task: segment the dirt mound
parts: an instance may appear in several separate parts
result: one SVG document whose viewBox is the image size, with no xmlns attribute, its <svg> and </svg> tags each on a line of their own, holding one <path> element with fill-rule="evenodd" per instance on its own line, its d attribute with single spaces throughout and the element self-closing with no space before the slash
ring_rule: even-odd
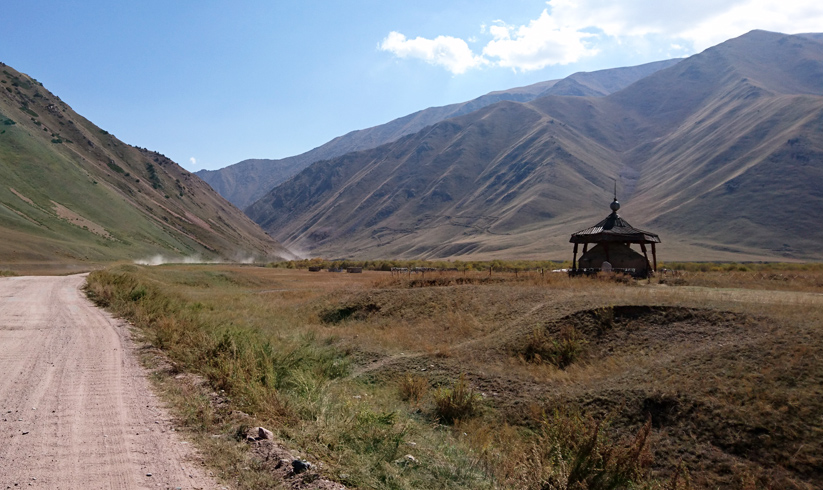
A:
<svg viewBox="0 0 823 490">
<path fill-rule="evenodd" d="M 634 305 L 605 307 L 580 311 L 537 327 L 523 338 L 514 340 L 510 348 L 513 355 L 521 357 L 529 362 L 549 363 L 563 369 L 574 363 L 596 359 L 600 361 L 614 356 L 643 356 L 658 355 L 661 351 L 680 350 L 687 346 L 695 347 L 699 344 L 718 342 L 743 334 L 752 322 L 750 318 L 737 313 L 677 307 Z"/>
</svg>

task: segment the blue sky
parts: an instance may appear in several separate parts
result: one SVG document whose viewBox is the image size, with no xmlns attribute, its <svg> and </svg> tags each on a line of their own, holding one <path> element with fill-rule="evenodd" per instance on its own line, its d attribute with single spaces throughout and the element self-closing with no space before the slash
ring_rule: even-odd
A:
<svg viewBox="0 0 823 490">
<path fill-rule="evenodd" d="M 378 125 L 424 108 L 468 100 L 488 92 L 564 77 L 578 71 L 591 71 L 690 55 L 756 28 L 789 33 L 823 32 L 823 3 L 818 0 L 635 0 L 521 0 L 388 2 L 373 0 L 279 2 L 257 1 L 224 2 L 201 0 L 118 2 L 91 0 L 6 2 L 0 14 L 0 60 L 34 77 L 85 117 L 130 144 L 160 151 L 190 170 L 219 168 L 249 158 L 280 158 L 302 153 L 350 131 Z"/>
</svg>

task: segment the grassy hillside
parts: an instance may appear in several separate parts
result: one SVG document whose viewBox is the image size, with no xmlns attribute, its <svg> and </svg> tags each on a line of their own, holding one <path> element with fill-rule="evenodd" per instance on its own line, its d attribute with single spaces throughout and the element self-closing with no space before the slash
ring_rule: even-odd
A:
<svg viewBox="0 0 823 490">
<path fill-rule="evenodd" d="M 661 255 L 668 260 L 762 260 L 823 258 L 819 246 L 823 233 L 812 221 L 823 209 L 818 189 L 823 188 L 823 134 L 820 123 L 823 112 L 823 75 L 823 44 L 808 37 L 755 31 L 656 72 L 607 97 L 544 96 L 527 103 L 503 102 L 434 125 L 390 144 L 317 163 L 272 191 L 245 212 L 288 246 L 326 257 L 481 258 L 513 257 L 563 259 L 569 256 L 568 235 L 604 218 L 616 180 L 623 216 L 634 225 L 662 235 Z"/>
<path fill-rule="evenodd" d="M 97 262 L 139 258 L 160 254 L 173 258 L 198 256 L 204 260 L 256 258 L 269 261 L 288 252 L 199 179 L 160 154 L 127 145 L 74 112 L 68 105 L 34 79 L 2 64 L 0 74 L 0 225 L 4 238 L 0 243 L 0 262 L 7 264 Z"/>
</svg>

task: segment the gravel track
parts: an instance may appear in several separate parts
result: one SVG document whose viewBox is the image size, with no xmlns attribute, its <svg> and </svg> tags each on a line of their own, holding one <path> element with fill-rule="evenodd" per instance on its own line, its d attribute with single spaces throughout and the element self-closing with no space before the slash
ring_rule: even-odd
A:
<svg viewBox="0 0 823 490">
<path fill-rule="evenodd" d="M 151 392 L 145 371 L 140 367 L 127 325 L 92 305 L 81 292 L 84 275 L 60 277 L 22 277 L 0 278 L 0 488 L 96 489 L 221 488 L 206 472 L 193 449 L 174 432 L 169 415 Z"/>
</svg>

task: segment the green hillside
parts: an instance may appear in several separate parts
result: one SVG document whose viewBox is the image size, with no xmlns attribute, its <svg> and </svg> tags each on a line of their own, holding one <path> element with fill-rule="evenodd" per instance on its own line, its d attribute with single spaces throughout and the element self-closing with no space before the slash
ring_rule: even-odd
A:
<svg viewBox="0 0 823 490">
<path fill-rule="evenodd" d="M 61 99 L 44 88 L 38 81 L 3 64 L 0 68 L 0 234 L 0 264 L 100 262 L 125 259 L 138 259 L 160 254 L 169 258 L 198 257 L 205 260 L 272 259 L 289 253 L 198 178 L 160 154 L 127 145 L 77 114 Z"/>
</svg>

